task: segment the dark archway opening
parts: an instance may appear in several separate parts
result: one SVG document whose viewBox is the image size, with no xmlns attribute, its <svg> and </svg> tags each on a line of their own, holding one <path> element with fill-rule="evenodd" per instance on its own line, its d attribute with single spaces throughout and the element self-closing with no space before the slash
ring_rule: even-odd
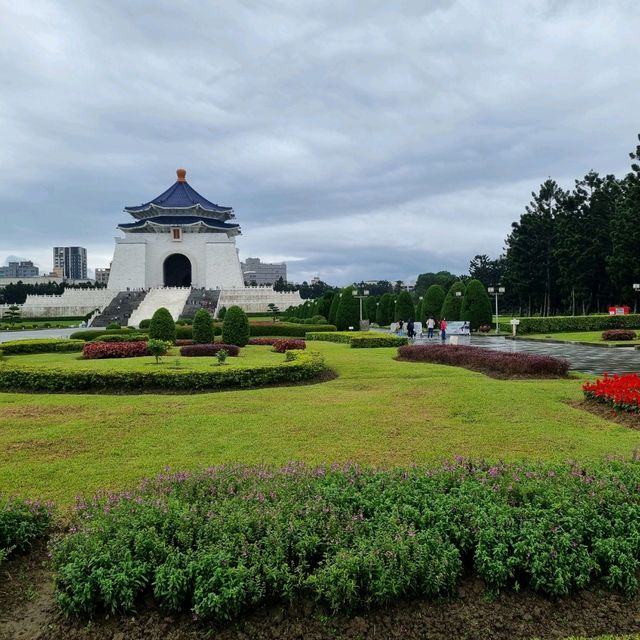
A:
<svg viewBox="0 0 640 640">
<path fill-rule="evenodd" d="M 165 259 L 163 268 L 164 286 L 173 287 L 190 287 L 192 283 L 192 269 L 190 260 L 185 256 L 181 254 L 172 254 Z"/>
</svg>

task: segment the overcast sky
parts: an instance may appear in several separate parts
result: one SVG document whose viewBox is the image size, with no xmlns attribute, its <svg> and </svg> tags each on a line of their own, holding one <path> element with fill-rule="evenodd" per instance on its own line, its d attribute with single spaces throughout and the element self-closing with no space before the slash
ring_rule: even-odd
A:
<svg viewBox="0 0 640 640">
<path fill-rule="evenodd" d="M 0 265 L 9 254 L 31 258 L 49 271 L 52 245 L 82 245 L 88 248 L 90 268 L 108 266 L 118 223 L 130 221 L 121 208 L 151 199 L 175 182 L 175 168 L 185 166 L 189 183 L 211 201 L 233 207 L 244 234 L 237 240 L 241 255 L 288 261 L 290 279 L 300 281 L 317 275 L 335 285 L 362 279 L 413 279 L 421 272 L 444 269 L 462 273 L 477 252 L 498 256 L 512 221 L 519 217 L 532 191 L 549 175 L 567 187 L 592 168 L 604 173 L 626 173 L 640 127 L 639 2 L 635 0 L 515 0 L 367 1 L 269 0 L 215 2 L 144 0 L 75 1 L 1 0 L 0 21 Z"/>
</svg>

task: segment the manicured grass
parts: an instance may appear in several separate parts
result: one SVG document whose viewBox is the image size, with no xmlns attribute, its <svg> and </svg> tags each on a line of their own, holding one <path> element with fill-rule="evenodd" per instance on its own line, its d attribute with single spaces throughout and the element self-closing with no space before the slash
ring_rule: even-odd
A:
<svg viewBox="0 0 640 640">
<path fill-rule="evenodd" d="M 395 361 L 396 348 L 350 349 L 348 345 L 311 342 L 306 349 L 321 352 L 340 377 L 322 384 L 185 395 L 144 395 L 0 394 L 0 492 L 47 498 L 68 506 L 77 494 L 89 494 L 101 488 L 123 488 L 170 465 L 174 469 L 195 469 L 230 461 L 279 464 L 298 459 L 312 464 L 351 460 L 366 465 L 392 466 L 439 461 L 457 454 L 488 459 L 598 460 L 609 454 L 629 455 L 639 446 L 638 433 L 566 404 L 583 398 L 579 379 L 534 381 L 492 379 L 478 373 L 448 366 Z M 282 359 L 267 348 L 253 347 L 246 352 L 263 349 L 256 357 Z M 128 361 L 91 362 L 91 366 L 134 366 Z M 180 358 L 186 366 L 201 366 L 201 359 Z M 68 362 L 85 367 L 71 355 Z"/>
<path fill-rule="evenodd" d="M 573 332 L 561 333 L 539 334 L 529 334 L 520 337 L 535 340 L 543 340 L 548 339 L 571 342 L 584 342 L 606 344 L 613 344 L 621 346 L 625 345 L 630 346 L 640 344 L 640 339 L 628 341 L 604 341 L 601 339 L 602 331 L 589 331 L 585 332 Z"/>
<path fill-rule="evenodd" d="M 173 347 L 167 355 L 161 358 L 161 363 L 157 364 L 154 357 L 117 358 L 99 359 L 84 359 L 80 353 L 60 353 L 7 356 L 4 361 L 9 364 L 50 367 L 68 369 L 125 370 L 145 370 L 161 368 L 208 369 L 212 366 L 219 366 L 215 357 L 181 357 L 179 348 Z M 228 358 L 224 367 L 239 367 L 255 365 L 277 365 L 283 362 L 285 356 L 273 352 L 270 347 L 249 346 L 242 349 L 239 356 Z"/>
</svg>

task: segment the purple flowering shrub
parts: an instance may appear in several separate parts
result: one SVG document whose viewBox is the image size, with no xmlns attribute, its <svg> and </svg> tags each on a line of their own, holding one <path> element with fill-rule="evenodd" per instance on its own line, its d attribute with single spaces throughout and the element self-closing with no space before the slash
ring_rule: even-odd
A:
<svg viewBox="0 0 640 640">
<path fill-rule="evenodd" d="M 637 592 L 640 564 L 640 463 L 612 461 L 590 469 L 575 465 L 487 464 L 458 459 L 439 468 L 417 467 L 387 471 L 364 469 L 351 465 L 311 468 L 293 462 L 282 468 L 231 466 L 214 467 L 195 474 L 167 472 L 127 493 L 97 495 L 91 502 L 78 502 L 72 530 L 53 545 L 57 600 L 64 613 L 89 615 L 97 611 L 133 611 L 143 596 L 151 592 L 157 604 L 168 611 L 190 611 L 195 619 L 229 620 L 265 602 L 275 603 L 310 595 L 335 611 L 345 612 L 414 596 L 438 598 L 453 593 L 465 567 L 472 571 L 493 591 L 526 587 L 557 597 L 596 583 L 629 594 Z"/>
<path fill-rule="evenodd" d="M 51 525 L 53 504 L 14 498 L 7 498 L 0 495 L 0 565 L 13 551 L 22 552 L 27 551 L 35 540 L 44 536 Z"/>
<path fill-rule="evenodd" d="M 635 331 L 630 329 L 611 329 L 603 332 L 602 331 L 601 338 L 604 341 L 629 341 L 634 340 L 638 337 Z"/>
<path fill-rule="evenodd" d="M 195 344 L 182 346 L 180 349 L 180 354 L 185 357 L 209 357 L 217 355 L 218 352 L 222 350 L 226 351 L 229 356 L 235 357 L 239 355 L 240 350 L 239 346 L 220 343 L 212 343 L 210 344 Z"/>
<path fill-rule="evenodd" d="M 550 356 L 544 356 L 522 353 L 512 353 L 496 351 L 476 347 L 456 345 L 409 345 L 398 348 L 398 355 L 401 360 L 426 362 L 456 366 L 510 376 L 565 377 L 569 369 L 569 364 L 567 360 Z"/>
</svg>

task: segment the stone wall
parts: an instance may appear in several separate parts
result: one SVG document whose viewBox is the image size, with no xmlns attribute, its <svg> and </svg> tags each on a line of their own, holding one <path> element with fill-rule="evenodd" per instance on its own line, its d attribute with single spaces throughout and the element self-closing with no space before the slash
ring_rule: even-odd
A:
<svg viewBox="0 0 640 640">
<path fill-rule="evenodd" d="M 217 311 L 223 306 L 227 308 L 236 305 L 241 307 L 245 312 L 252 313 L 269 313 L 268 305 L 271 303 L 275 304 L 281 312 L 285 311 L 289 306 L 296 306 L 302 304 L 303 301 L 298 292 L 276 292 L 270 287 L 259 287 L 252 287 L 225 288 L 221 292 L 217 307 Z"/>
</svg>

